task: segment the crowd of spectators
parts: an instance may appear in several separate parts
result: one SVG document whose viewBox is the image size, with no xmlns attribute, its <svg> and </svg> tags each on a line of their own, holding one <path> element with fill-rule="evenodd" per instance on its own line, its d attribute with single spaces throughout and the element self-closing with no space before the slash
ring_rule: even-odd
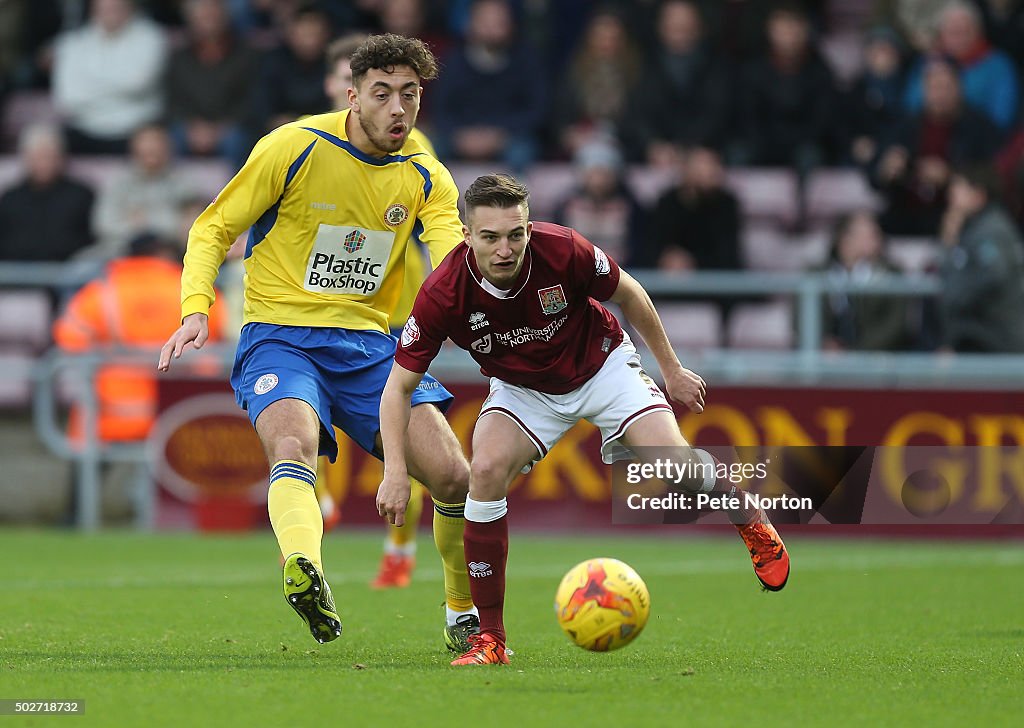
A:
<svg viewBox="0 0 1024 728">
<path fill-rule="evenodd" d="M 0 197 L 0 260 L 66 260 L 73 256 L 118 257 L 139 234 L 152 233 L 182 246 L 186 218 L 202 203 L 175 167 L 175 159 L 216 158 L 237 169 L 258 137 L 288 120 L 333 109 L 327 50 L 334 38 L 354 32 L 396 32 L 426 39 L 442 62 L 442 75 L 425 90 L 420 124 L 445 162 L 488 162 L 519 173 L 539 162 L 563 162 L 573 167 L 577 185 L 554 206 L 559 221 L 579 229 L 625 264 L 675 271 L 742 269 L 743 208 L 725 181 L 728 168 L 789 167 L 797 180 L 795 229 L 807 227 L 806 182 L 822 166 L 857 169 L 884 201 L 877 217 L 865 213 L 838 222 L 831 256 L 821 267 L 833 276 L 861 277 L 888 270 L 883 242 L 889 234 L 939 238 L 948 219 L 950 183 L 964 166 L 992 165 L 1009 196 L 990 190 L 988 204 L 1004 203 L 1011 226 L 1024 219 L 1024 135 L 1019 84 L 1024 62 L 1024 2 L 1017 0 L 862 0 L 857 29 L 861 39 L 855 73 L 839 74 L 823 49 L 838 3 L 821 0 L 333 0 L 14 0 L 0 4 L 0 108 L 20 93 L 47 93 L 60 125 L 31 124 L 0 153 L 18 153 L 24 177 Z M 870 304 L 833 295 L 826 308 L 829 347 L 893 349 L 906 345 L 906 331 L 863 331 L 864 320 L 895 321 L 895 302 L 878 298 Z M 66 155 L 123 155 L 131 165 L 96 195 L 66 172 Z M 679 179 L 647 209 L 639 202 L 625 171 L 636 164 L 664 170 Z"/>
</svg>

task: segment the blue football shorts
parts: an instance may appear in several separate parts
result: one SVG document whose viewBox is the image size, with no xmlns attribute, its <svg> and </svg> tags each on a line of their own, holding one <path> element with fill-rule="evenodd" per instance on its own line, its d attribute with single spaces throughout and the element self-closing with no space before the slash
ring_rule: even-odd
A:
<svg viewBox="0 0 1024 728">
<path fill-rule="evenodd" d="M 261 412 L 273 402 L 289 398 L 298 399 L 309 404 L 317 414 L 321 424 L 319 453 L 335 461 L 338 450 L 332 425 L 337 426 L 367 452 L 381 458 L 374 444 L 380 428 L 379 409 L 382 392 L 392 367 L 397 338 L 381 332 L 318 327 L 283 326 L 264 323 L 248 323 L 241 332 L 230 380 L 238 403 L 247 413 L 254 425 Z M 454 397 L 431 375 L 426 374 L 412 396 L 412 406 L 431 402 L 446 412 Z"/>
</svg>

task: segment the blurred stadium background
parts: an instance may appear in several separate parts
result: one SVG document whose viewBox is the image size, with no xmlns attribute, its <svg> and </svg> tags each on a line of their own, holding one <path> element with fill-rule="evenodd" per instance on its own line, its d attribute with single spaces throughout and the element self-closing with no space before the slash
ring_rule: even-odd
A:
<svg viewBox="0 0 1024 728">
<path fill-rule="evenodd" d="M 1024 137 L 1019 90 L 1024 54 L 1024 3 L 1014 0 L 476 0 L 5 0 L 0 7 L 0 541 L 16 572 L 0 595 L 4 698 L 88 698 L 90 723 L 115 725 L 293 721 L 297 682 L 316 690 L 324 715 L 452 724 L 454 707 L 501 723 L 521 718 L 523 696 L 543 722 L 740 723 L 757 716 L 801 724 L 1009 724 L 1020 709 L 1021 500 L 1024 486 L 1024 246 L 1020 234 Z M 683 525 L 611 530 L 611 472 L 599 463 L 596 431 L 579 425 L 512 492 L 508 622 L 520 669 L 454 676 L 434 642 L 440 572 L 424 547 L 411 589 L 381 594 L 367 587 L 383 536 L 372 504 L 381 466 L 346 442 L 325 483 L 340 503 L 340 524 L 325 536 L 326 563 L 347 624 L 336 650 L 313 650 L 279 601 L 276 546 L 267 530 L 265 459 L 226 382 L 240 317 L 240 266 L 235 255 L 221 273 L 220 339 L 156 378 L 156 352 L 177 321 L 180 262 L 188 227 L 261 135 L 286 120 L 327 110 L 325 49 L 336 36 L 385 30 L 425 38 L 442 60 L 442 78 L 426 87 L 421 125 L 462 188 L 484 171 L 511 170 L 530 183 L 533 216 L 574 226 L 625 265 L 651 292 L 682 361 L 710 383 L 709 406 L 701 416 L 678 411 L 687 438 L 703 445 L 937 446 L 944 449 L 955 522 L 987 526 L 919 525 L 899 502 L 905 470 L 886 471 L 890 526 L 780 526 L 795 560 L 788 590 L 762 598 L 733 534 Z M 548 611 L 558 578 L 572 563 L 604 552 L 632 563 L 652 587 L 653 623 L 635 645 L 613 656 L 584 654 L 564 641 Z M 466 444 L 485 391 L 485 381 L 464 353 L 445 349 L 432 371 L 458 395 L 449 421 Z M 952 179 L 966 179 L 986 204 L 969 212 L 949 202 Z M 955 455 L 974 445 L 992 454 L 974 469 Z M 972 228 L 981 216 L 1000 230 L 996 245 Z"/>
<path fill-rule="evenodd" d="M 357 31 L 394 31 L 424 37 L 442 59 L 442 78 L 427 86 L 421 123 L 461 187 L 485 171 L 511 170 L 529 181 L 533 217 L 571 224 L 622 262 L 650 289 L 684 364 L 702 373 L 713 388 L 707 413 L 680 418 L 685 433 L 698 443 L 742 445 L 1020 445 L 1024 439 L 1024 302 L 1019 181 L 1024 146 L 1019 105 L 1020 66 L 1024 61 L 1024 9 L 1018 2 L 897 0 L 546 2 L 519 0 L 354 0 L 350 1 L 5 2 L 0 10 L 0 369 L 3 522 L 32 524 L 244 527 L 261 524 L 262 458 L 226 390 L 225 369 L 237 331 L 240 278 L 237 259 L 223 269 L 223 341 L 170 378 L 146 374 L 175 301 L 173 261 L 180 258 L 190 222 L 232 173 L 258 135 L 287 119 L 327 110 L 325 47 L 336 37 Z M 519 489 L 524 524 L 579 529 L 607 524 L 608 474 L 597 464 L 594 431 L 581 426 Z M 1008 242 L 988 266 L 963 266 L 964 216 L 946 202 L 950 178 L 967 168 L 1007 227 Z M 377 465 L 354 452 L 328 475 L 347 524 L 371 523 Z M 467 439 L 485 384 L 467 356 L 448 350 L 435 372 L 460 395 L 452 424 Z M 151 431 L 156 412 L 199 395 L 215 395 L 185 416 L 180 407 Z M 1024 493 L 1024 477 L 1008 466 L 996 487 Z M 119 419 L 107 412 L 110 396 L 139 411 Z M 69 312 L 69 302 L 98 279 L 100 290 Z"/>
</svg>

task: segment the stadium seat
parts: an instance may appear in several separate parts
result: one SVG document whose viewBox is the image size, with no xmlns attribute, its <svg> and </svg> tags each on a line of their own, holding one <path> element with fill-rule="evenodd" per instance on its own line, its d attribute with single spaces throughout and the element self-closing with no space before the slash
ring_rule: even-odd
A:
<svg viewBox="0 0 1024 728">
<path fill-rule="evenodd" d="M 49 344 L 50 340 L 51 314 L 52 316 L 50 295 L 42 290 L 5 290 L 0 292 L 0 347 L 30 354 L 38 354 Z"/>
<path fill-rule="evenodd" d="M 829 256 L 831 244 L 832 233 L 830 229 L 822 228 L 817 228 L 795 237 L 792 242 L 799 249 L 802 266 L 802 270 L 817 268 L 823 265 Z"/>
<path fill-rule="evenodd" d="M 465 190 L 478 176 L 503 171 L 495 165 L 487 163 L 456 162 L 446 165 L 451 173 L 460 192 Z M 460 194 L 460 209 L 462 205 L 462 200 Z M 534 201 L 531 198 L 531 208 Z"/>
<path fill-rule="evenodd" d="M 30 404 L 32 393 L 32 372 L 37 360 L 34 355 L 21 351 L 0 349 L 0 371 L 4 372 L 0 380 L 0 409 L 9 409 L 25 408 Z"/>
<path fill-rule="evenodd" d="M 22 129 L 32 123 L 48 123 L 57 124 L 60 120 L 59 114 L 52 101 L 51 94 L 47 91 L 21 91 L 11 95 L 3 107 L 3 112 L 0 118 L 0 140 L 6 144 L 13 147 Z"/>
<path fill-rule="evenodd" d="M 12 155 L 9 155 L 0 157 L 0 191 L 4 191 L 17 182 L 22 176 L 22 172 L 16 156 Z"/>
<path fill-rule="evenodd" d="M 775 226 L 761 222 L 748 225 L 741 242 L 743 259 L 747 268 L 754 271 L 772 271 L 789 272 L 802 270 L 805 266 L 803 251 L 794 241 Z"/>
<path fill-rule="evenodd" d="M 116 156 L 93 156 L 88 157 L 72 157 L 69 164 L 69 171 L 72 176 L 90 185 L 96 191 L 102 190 L 115 178 L 128 168 L 127 158 Z"/>
<path fill-rule="evenodd" d="M 681 353 L 720 347 L 722 336 L 722 314 L 718 305 L 711 303 L 660 303 L 657 308 L 669 339 L 674 348 Z"/>
<path fill-rule="evenodd" d="M 727 343 L 731 348 L 752 349 L 787 349 L 792 347 L 794 335 L 792 306 L 787 300 L 763 304 L 738 304 L 730 314 L 727 330 Z"/>
<path fill-rule="evenodd" d="M 220 160 L 190 160 L 178 161 L 176 168 L 191 184 L 196 195 L 202 199 L 213 198 L 230 178 L 232 173 L 230 165 Z M 73 157 L 70 162 L 70 171 L 72 175 L 93 186 L 94 190 L 101 190 L 120 174 L 128 169 L 128 160 L 122 157 Z"/>
<path fill-rule="evenodd" d="M 748 219 L 777 221 L 788 224 L 797 218 L 797 187 L 795 174 L 792 170 L 783 168 L 762 169 L 750 168 L 734 168 L 727 171 L 728 185 L 739 198 L 743 215 Z"/>
<path fill-rule="evenodd" d="M 225 161 L 212 160 L 183 160 L 178 163 L 178 168 L 193 186 L 197 197 L 212 199 L 230 178 L 232 173 L 231 167 Z M 93 187 L 94 190 L 100 190 L 128 167 L 127 158 L 114 156 L 93 157 L 77 156 L 69 160 L 69 171 L 72 176 Z M 22 177 L 22 171 L 17 157 L 13 155 L 0 157 L 0 190 L 6 189 Z"/>
<path fill-rule="evenodd" d="M 535 220 L 550 220 L 559 204 L 571 193 L 577 182 L 577 175 L 570 164 L 538 164 L 533 166 L 525 181 L 530 189 L 530 199 L 531 217 Z"/>
<path fill-rule="evenodd" d="M 809 218 L 816 220 L 832 221 L 838 216 L 865 209 L 878 210 L 880 206 L 880 198 L 871 188 L 862 173 L 853 169 L 820 169 L 811 173 L 808 184 L 807 202 Z"/>
<path fill-rule="evenodd" d="M 659 198 L 665 191 L 676 183 L 678 179 L 678 172 L 674 167 L 658 168 L 642 166 L 630 168 L 628 179 L 630 187 L 639 202 L 644 206 L 651 207 L 656 204 Z"/>
<path fill-rule="evenodd" d="M 927 237 L 895 237 L 890 239 L 887 248 L 887 257 L 906 274 L 919 275 L 926 272 L 937 264 L 940 253 L 940 245 L 935 239 Z"/>
</svg>

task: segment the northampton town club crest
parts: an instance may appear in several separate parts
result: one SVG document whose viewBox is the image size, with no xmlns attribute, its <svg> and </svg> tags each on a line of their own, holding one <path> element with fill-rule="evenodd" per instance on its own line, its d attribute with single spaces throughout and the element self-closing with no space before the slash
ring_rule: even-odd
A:
<svg viewBox="0 0 1024 728">
<path fill-rule="evenodd" d="M 555 314 L 567 307 L 567 303 L 561 284 L 537 290 L 540 301 L 543 313 L 547 315 Z"/>
</svg>

